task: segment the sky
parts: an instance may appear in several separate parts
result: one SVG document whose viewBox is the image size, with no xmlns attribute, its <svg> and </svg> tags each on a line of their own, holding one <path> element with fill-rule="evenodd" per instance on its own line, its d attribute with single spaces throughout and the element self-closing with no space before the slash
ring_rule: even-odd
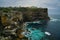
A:
<svg viewBox="0 0 60 40">
<path fill-rule="evenodd" d="M 37 7 L 48 8 L 48 13 L 51 14 L 60 14 L 60 0 L 0 0 L 0 7 L 9 7 L 10 6 L 15 7 L 16 6 L 17 7 L 22 6 L 27 7 L 36 6 Z"/>
</svg>

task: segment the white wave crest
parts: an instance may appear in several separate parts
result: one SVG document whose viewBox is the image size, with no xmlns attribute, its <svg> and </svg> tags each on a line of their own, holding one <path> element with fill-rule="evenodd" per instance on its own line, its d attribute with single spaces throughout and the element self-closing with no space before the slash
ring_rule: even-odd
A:
<svg viewBox="0 0 60 40">
<path fill-rule="evenodd" d="M 51 21 L 56 22 L 56 21 L 60 21 L 60 19 L 51 18 L 50 22 Z"/>
</svg>

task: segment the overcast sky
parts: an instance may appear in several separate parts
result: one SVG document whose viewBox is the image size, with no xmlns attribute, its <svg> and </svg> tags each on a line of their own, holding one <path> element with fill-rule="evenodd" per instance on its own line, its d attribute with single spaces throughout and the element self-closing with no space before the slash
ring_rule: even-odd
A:
<svg viewBox="0 0 60 40">
<path fill-rule="evenodd" d="M 1 6 L 5 7 L 14 6 L 12 7 L 17 6 L 19 6 L 17 7 L 22 6 L 26 7 L 29 6 L 27 7 L 34 6 L 46 8 L 50 9 L 49 10 L 49 14 L 57 14 L 55 13 L 60 14 L 60 0 L 0 0 L 0 6 L 3 7 Z"/>
</svg>

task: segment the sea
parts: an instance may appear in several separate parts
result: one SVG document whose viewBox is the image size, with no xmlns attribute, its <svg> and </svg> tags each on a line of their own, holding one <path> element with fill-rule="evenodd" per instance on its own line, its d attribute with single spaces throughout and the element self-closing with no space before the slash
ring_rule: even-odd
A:
<svg viewBox="0 0 60 40">
<path fill-rule="evenodd" d="M 46 31 L 50 32 L 53 36 L 55 39 L 53 40 L 60 40 L 60 14 L 53 14 L 49 15 L 51 19 L 47 24 L 47 26 Z"/>
<path fill-rule="evenodd" d="M 32 33 L 31 35 L 32 35 L 32 39 L 31 40 L 60 40 L 60 15 L 56 15 L 57 14 L 49 15 L 50 18 L 50 20 L 42 24 L 36 23 L 34 22 L 34 23 L 31 23 L 27 26 L 29 30 L 30 29 Z M 45 37 L 45 38 L 42 39 L 39 38 Z M 46 35 L 48 35 L 47 37 Z M 45 34 L 47 34 L 45 35 Z M 33 29 L 32 28 L 33 28 Z M 31 29 L 32 29 L 32 30 Z M 45 36 L 46 36 L 46 37 Z M 50 38 L 49 37 L 50 37 Z"/>
</svg>

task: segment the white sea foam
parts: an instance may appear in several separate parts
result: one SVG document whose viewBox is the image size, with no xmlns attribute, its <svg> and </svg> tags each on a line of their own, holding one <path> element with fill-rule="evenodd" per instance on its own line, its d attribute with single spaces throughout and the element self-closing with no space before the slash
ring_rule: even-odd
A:
<svg viewBox="0 0 60 40">
<path fill-rule="evenodd" d="M 28 23 L 40 23 L 40 21 L 34 21 L 32 22 L 25 22 Z"/>
<path fill-rule="evenodd" d="M 48 32 L 45 32 L 46 35 L 52 35 Z"/>
<path fill-rule="evenodd" d="M 56 21 L 60 21 L 60 19 L 51 18 L 50 22 L 51 21 L 56 22 Z"/>
</svg>

